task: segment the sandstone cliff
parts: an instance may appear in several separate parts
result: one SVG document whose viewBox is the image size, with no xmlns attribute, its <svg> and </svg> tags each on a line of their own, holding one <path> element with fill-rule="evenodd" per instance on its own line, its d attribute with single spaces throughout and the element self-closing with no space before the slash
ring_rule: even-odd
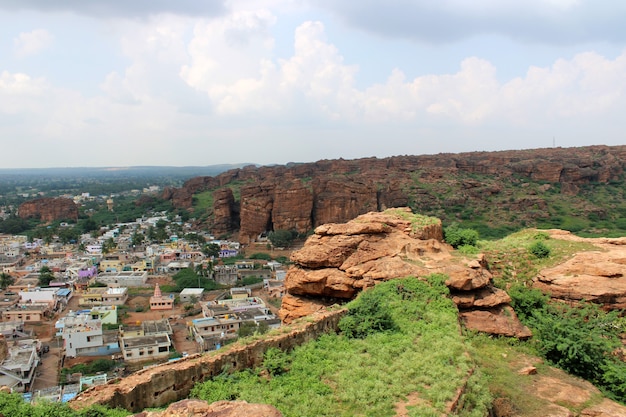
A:
<svg viewBox="0 0 626 417">
<path fill-rule="evenodd" d="M 453 257 L 451 247 L 442 242 L 441 220 L 434 218 L 415 215 L 406 207 L 364 214 L 344 224 L 328 224 L 317 227 L 314 235 L 308 238 L 303 248 L 293 253 L 291 259 L 294 264 L 288 272 L 285 282 L 287 293 L 283 300 L 280 316 L 287 323 L 337 302 L 352 299 L 361 291 L 382 281 L 409 276 L 424 276 L 434 273 L 445 273 L 449 277 L 446 283 L 460 311 L 460 317 L 468 328 L 493 334 L 526 338 L 531 336 L 530 331 L 520 323 L 509 304 L 511 300 L 506 292 L 493 287 L 491 274 L 483 257 L 467 261 Z"/>
<path fill-rule="evenodd" d="M 162 196 L 178 207 L 192 208 L 193 194 L 204 191 L 214 192 L 214 205 L 208 226 L 220 233 L 239 231 L 241 243 L 248 243 L 265 230 L 294 229 L 302 234 L 322 224 L 347 221 L 360 214 L 392 207 L 410 206 L 413 210 L 438 216 L 454 212 L 458 215 L 489 217 L 497 223 L 514 213 L 529 225 L 535 220 L 549 218 L 547 195 L 560 193 L 567 196 L 576 196 L 586 184 L 605 184 L 621 177 L 626 167 L 626 146 L 593 146 L 581 148 L 551 148 L 531 150 L 389 157 L 381 159 L 369 158 L 354 160 L 323 160 L 319 162 L 266 167 L 251 166 L 226 172 L 214 177 L 198 177 L 188 180 L 181 189 L 167 189 Z M 585 211 L 608 214 L 591 203 L 582 205 Z M 514 190 L 520 187 L 526 187 L 522 195 Z M 233 190 L 239 192 L 239 196 L 231 198 Z M 541 186 L 529 187 L 528 181 Z"/>
<path fill-rule="evenodd" d="M 77 221 L 78 217 L 78 208 L 72 199 L 65 198 L 41 198 L 22 203 L 19 207 L 18 212 L 19 216 L 24 219 L 31 218 L 38 218 L 47 223 L 57 220 L 63 220 L 65 219 Z"/>
<path fill-rule="evenodd" d="M 574 256 L 562 263 L 553 267 L 542 270 L 534 280 L 533 286 L 548 294 L 553 298 L 568 302 L 579 302 L 583 300 L 596 303 L 602 305 L 605 310 L 626 310 L 626 273 L 625 269 L 626 259 L 626 238 L 582 238 L 561 230 L 549 230 L 551 238 L 571 241 L 592 243 L 598 249 L 594 251 L 578 252 Z"/>
</svg>

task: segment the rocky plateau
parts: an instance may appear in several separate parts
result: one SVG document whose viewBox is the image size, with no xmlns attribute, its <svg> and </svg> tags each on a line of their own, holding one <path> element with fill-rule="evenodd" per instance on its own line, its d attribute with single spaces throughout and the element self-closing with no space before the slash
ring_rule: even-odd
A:
<svg viewBox="0 0 626 417">
<path fill-rule="evenodd" d="M 231 170 L 212 177 L 196 177 L 189 180 L 180 188 L 164 189 L 163 198 L 171 200 L 175 206 L 193 209 L 193 195 L 202 192 L 213 192 L 213 201 L 207 226 L 218 236 L 238 232 L 240 242 L 246 244 L 255 240 L 261 232 L 282 229 L 305 233 L 323 224 L 344 222 L 371 211 L 381 211 L 387 208 L 409 206 L 422 213 L 436 213 L 450 207 L 471 207 L 474 211 L 497 210 L 501 213 L 513 212 L 531 222 L 547 215 L 546 193 L 556 193 L 575 197 L 586 184 L 605 184 L 623 177 L 626 165 L 626 146 L 592 146 L 577 148 L 561 148 L 492 152 L 481 152 L 376 158 L 325 160 L 309 163 L 257 167 L 252 166 Z M 584 209 L 604 217 L 607 213 L 604 208 L 587 204 Z M 531 190 L 528 186 L 531 181 L 541 185 Z M 493 199 L 496 204 L 486 205 L 485 200 Z M 514 191 L 526 187 L 524 194 Z"/>
</svg>

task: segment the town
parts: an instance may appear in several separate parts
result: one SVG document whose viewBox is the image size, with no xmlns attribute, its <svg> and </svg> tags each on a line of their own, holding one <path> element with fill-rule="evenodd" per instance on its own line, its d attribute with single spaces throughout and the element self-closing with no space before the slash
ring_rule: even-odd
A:
<svg viewBox="0 0 626 417">
<path fill-rule="evenodd" d="M 207 231 L 196 228 L 189 219 L 167 211 L 151 212 L 133 221 L 94 227 L 87 233 L 77 233 L 77 223 L 59 222 L 39 237 L 23 234 L 0 234 L 0 327 L 3 338 L 0 342 L 0 386 L 8 391 L 21 393 L 27 401 L 45 400 L 67 402 L 83 390 L 145 367 L 220 348 L 240 337 L 263 333 L 282 324 L 277 314 L 284 288 L 288 252 L 275 250 L 267 237 L 260 237 L 253 247 L 245 248 L 236 241 L 216 238 Z M 106 196 L 94 198 L 85 192 L 72 198 L 78 207 L 93 207 L 97 199 L 107 212 L 115 212 L 114 199 Z M 158 192 L 158 186 L 143 191 L 148 194 Z"/>
</svg>

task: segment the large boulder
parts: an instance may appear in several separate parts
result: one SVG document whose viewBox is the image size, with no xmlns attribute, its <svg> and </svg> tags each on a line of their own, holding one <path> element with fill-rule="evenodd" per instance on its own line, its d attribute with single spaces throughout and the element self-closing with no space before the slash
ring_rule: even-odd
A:
<svg viewBox="0 0 626 417">
<path fill-rule="evenodd" d="M 626 263 L 626 242 L 623 238 L 617 239 L 585 239 L 566 233 L 551 231 L 553 238 L 568 240 L 585 241 L 596 245 L 602 250 L 575 253 L 573 257 L 562 263 L 550 268 L 543 269 L 534 280 L 533 286 L 548 294 L 553 298 L 571 302 L 584 300 L 601 304 L 606 310 L 621 310 L 626 308 L 626 275 L 623 270 Z"/>
<path fill-rule="evenodd" d="M 331 223 L 315 228 L 315 234 L 308 238 L 303 248 L 293 253 L 291 259 L 294 264 L 288 271 L 285 282 L 286 292 L 279 315 L 286 324 L 297 318 L 311 314 L 339 300 L 352 300 L 359 292 L 380 282 L 408 276 L 424 276 L 437 272 L 445 273 L 449 277 L 445 284 L 450 288 L 453 299 L 461 311 L 461 317 L 469 328 L 494 334 L 525 338 L 530 336 L 530 331 L 520 323 L 509 304 L 511 300 L 506 292 L 493 287 L 491 275 L 484 255 L 461 263 L 451 256 L 452 248 L 442 242 L 441 220 L 413 214 L 409 208 L 398 208 L 364 214 L 344 224 Z"/>
</svg>

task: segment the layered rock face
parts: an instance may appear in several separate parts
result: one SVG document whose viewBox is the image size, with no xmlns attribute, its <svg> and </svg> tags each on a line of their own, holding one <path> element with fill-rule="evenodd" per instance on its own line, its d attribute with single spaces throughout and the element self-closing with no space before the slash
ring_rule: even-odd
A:
<svg viewBox="0 0 626 417">
<path fill-rule="evenodd" d="M 506 292 L 492 287 L 492 278 L 484 258 L 458 263 L 451 256 L 452 248 L 442 242 L 442 231 L 440 219 L 415 215 L 406 207 L 364 214 L 344 224 L 328 224 L 317 227 L 302 249 L 293 253 L 291 259 L 294 264 L 287 273 L 285 283 L 287 294 L 284 298 L 280 313 L 282 320 L 288 323 L 297 318 L 308 315 L 336 302 L 350 300 L 361 291 L 382 281 L 409 276 L 424 276 L 439 272 L 447 274 L 449 278 L 446 282 L 460 311 L 461 318 L 469 328 L 490 333 L 525 338 L 531 336 L 530 331 L 520 323 L 509 304 L 511 300 Z"/>
<path fill-rule="evenodd" d="M 553 298 L 569 302 L 575 302 L 584 300 L 600 304 L 607 310 L 622 310 L 626 308 L 626 238 L 580 238 L 568 232 L 559 230 L 550 230 L 550 236 L 555 239 L 591 243 L 598 247 L 598 251 L 580 252 L 576 253 L 572 258 L 554 267 L 542 270 L 534 280 L 533 286 L 548 294 Z"/>
<path fill-rule="evenodd" d="M 172 404 L 162 411 L 145 411 L 134 415 L 133 417 L 238 417 L 242 416 L 251 417 L 282 417 L 282 413 L 273 406 L 266 404 L 253 404 L 242 401 L 220 401 L 209 404 L 205 401 L 191 399 L 187 399 Z"/>
<path fill-rule="evenodd" d="M 410 205 L 420 210 L 440 204 L 464 206 L 469 202 L 483 201 L 486 196 L 499 195 L 503 190 L 497 185 L 502 181 L 544 181 L 559 185 L 562 194 L 577 195 L 581 185 L 592 183 L 604 183 L 620 177 L 626 166 L 626 146 L 594 146 L 568 149 L 554 148 L 533 150 L 388 157 L 383 159 L 367 158 L 355 160 L 325 160 L 312 163 L 257 168 L 253 166 L 228 171 L 214 177 L 197 177 L 186 182 L 182 188 L 164 190 L 163 197 L 171 200 L 176 207 L 191 208 L 193 194 L 208 190 L 214 191 L 231 184 L 242 187 L 239 201 L 227 202 L 231 210 L 225 210 L 223 195 L 214 199 L 214 226 L 221 232 L 239 231 L 241 243 L 247 243 L 264 231 L 283 229 L 294 229 L 301 233 L 326 223 L 343 222 L 370 211 Z M 484 184 L 480 181 L 462 180 L 454 195 L 446 195 L 445 202 L 440 200 L 441 190 L 429 190 L 436 184 L 449 180 L 453 176 L 473 174 L 487 175 L 493 178 L 493 184 Z M 545 201 L 538 196 L 525 196 L 520 202 L 514 194 L 501 200 L 507 209 L 518 211 L 533 207 L 540 212 L 545 210 Z"/>
<path fill-rule="evenodd" d="M 51 222 L 57 220 L 63 220 L 65 219 L 77 221 L 78 217 L 78 208 L 73 200 L 65 198 L 41 198 L 22 203 L 19 207 L 18 212 L 19 216 L 24 219 L 31 218 L 38 218 L 45 222 Z"/>
</svg>

